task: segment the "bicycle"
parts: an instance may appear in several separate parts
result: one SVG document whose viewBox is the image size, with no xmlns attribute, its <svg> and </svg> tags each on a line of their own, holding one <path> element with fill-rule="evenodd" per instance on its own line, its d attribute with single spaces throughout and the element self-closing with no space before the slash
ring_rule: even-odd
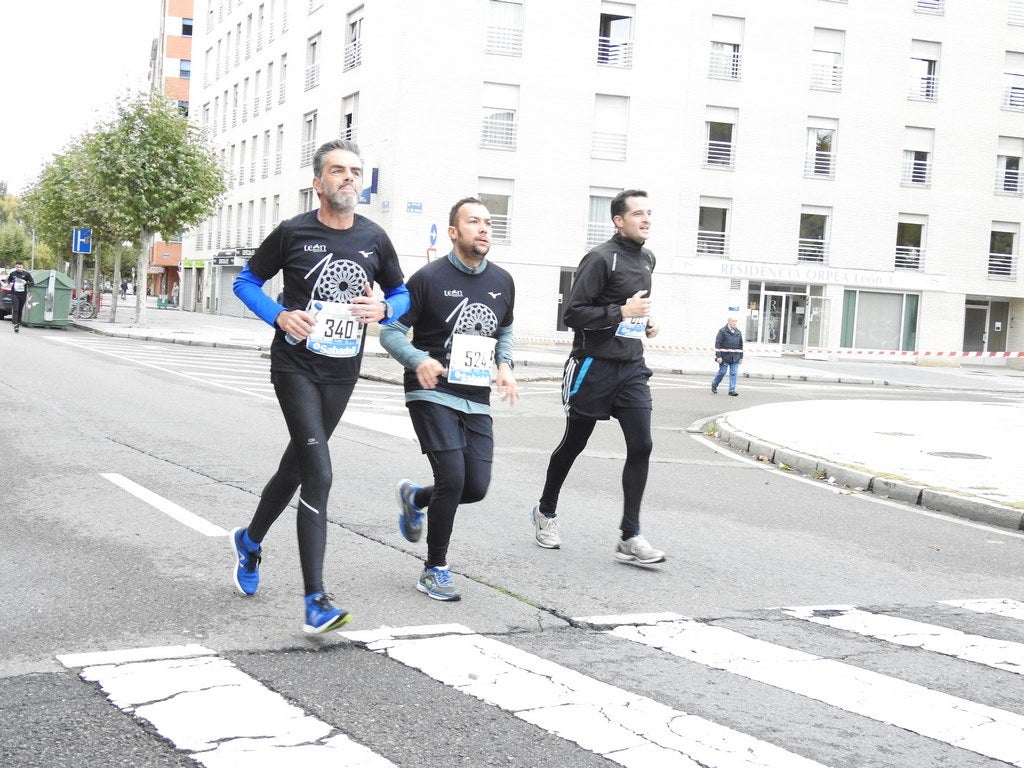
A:
<svg viewBox="0 0 1024 768">
<path fill-rule="evenodd" d="M 70 315 L 79 319 L 92 319 L 96 317 L 98 312 L 97 306 L 92 302 L 88 296 L 76 297 L 71 300 Z"/>
</svg>

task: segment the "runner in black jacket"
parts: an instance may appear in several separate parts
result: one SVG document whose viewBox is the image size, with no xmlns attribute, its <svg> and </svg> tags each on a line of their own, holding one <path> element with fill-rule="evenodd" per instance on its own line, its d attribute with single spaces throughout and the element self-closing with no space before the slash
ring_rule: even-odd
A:
<svg viewBox="0 0 1024 768">
<path fill-rule="evenodd" d="M 29 290 L 35 284 L 31 274 L 23 268 L 23 263 L 19 261 L 15 264 L 15 269 L 8 274 L 7 281 L 11 285 L 12 320 L 14 332 L 19 332 L 24 308 Z"/>
<path fill-rule="evenodd" d="M 580 263 L 564 313 L 564 322 L 574 330 L 573 350 L 564 368 L 562 397 L 567 419 L 564 437 L 551 455 L 541 498 L 531 511 L 537 545 L 554 550 L 562 545 L 555 521 L 559 492 L 578 455 L 584 450 L 597 422 L 613 416 L 618 420 L 626 442 L 627 454 L 622 476 L 624 499 L 620 538 L 613 555 L 622 562 L 650 564 L 665 560 L 664 552 L 653 548 L 640 533 L 639 511 L 647 479 L 652 442 L 651 429 L 652 404 L 648 379 L 652 375 L 644 360 L 643 338 L 653 338 L 659 329 L 650 317 L 650 295 L 655 258 L 643 245 L 649 234 L 651 213 L 644 190 L 626 190 L 613 199 L 610 212 L 617 235 L 588 253 Z"/>
</svg>

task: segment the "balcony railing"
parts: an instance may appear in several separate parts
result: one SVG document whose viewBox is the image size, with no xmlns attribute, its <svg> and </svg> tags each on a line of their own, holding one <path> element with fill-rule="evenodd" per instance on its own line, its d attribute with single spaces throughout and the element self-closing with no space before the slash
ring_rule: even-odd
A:
<svg viewBox="0 0 1024 768">
<path fill-rule="evenodd" d="M 798 251 L 797 255 L 798 261 L 805 262 L 810 262 L 820 264 L 827 264 L 829 247 L 829 242 L 821 239 L 805 238 L 798 238 Z"/>
<path fill-rule="evenodd" d="M 720 257 L 724 258 L 728 256 L 728 246 L 729 244 L 728 233 L 720 231 L 712 231 L 698 230 L 697 235 L 697 254 L 702 255 Z"/>
<path fill-rule="evenodd" d="M 516 150 L 517 128 L 517 122 L 513 120 L 494 119 L 485 117 L 482 122 L 480 147 L 485 148 L 512 151 Z"/>
<path fill-rule="evenodd" d="M 586 234 L 586 248 L 593 248 L 610 239 L 615 233 L 615 228 L 610 222 L 588 222 Z"/>
<path fill-rule="evenodd" d="M 597 63 L 608 66 L 624 68 L 631 68 L 633 55 L 633 41 L 622 40 L 605 37 L 598 37 Z"/>
<path fill-rule="evenodd" d="M 923 255 L 922 251 L 919 247 L 909 246 L 896 246 L 894 264 L 895 269 L 914 270 L 918 271 L 922 269 L 923 259 Z"/>
<path fill-rule="evenodd" d="M 915 100 L 934 101 L 937 99 L 937 92 L 938 80 L 937 76 L 930 75 L 917 78 L 912 78 L 909 88 L 908 97 Z"/>
<path fill-rule="evenodd" d="M 1024 26 L 1024 0 L 1010 0 L 1008 19 L 1008 23 L 1012 25 L 1020 25 Z"/>
<path fill-rule="evenodd" d="M 345 48 L 344 55 L 343 71 L 347 71 L 353 69 L 361 64 L 362 48 L 362 39 L 348 42 Z"/>
<path fill-rule="evenodd" d="M 730 169 L 734 167 L 734 154 L 732 142 L 712 141 L 708 141 L 704 161 L 704 167 L 723 168 Z"/>
<path fill-rule="evenodd" d="M 908 161 L 903 164 L 902 168 L 901 183 L 907 186 L 918 186 L 925 187 L 930 186 L 931 163 L 926 161 Z"/>
<path fill-rule="evenodd" d="M 611 133 L 594 131 L 592 139 L 592 158 L 616 160 L 626 160 L 627 148 L 627 135 L 622 133 Z"/>
<path fill-rule="evenodd" d="M 319 63 L 315 63 L 306 67 L 304 86 L 304 90 L 307 91 L 317 87 L 319 83 L 319 79 L 320 67 Z"/>
<path fill-rule="evenodd" d="M 340 137 L 345 140 L 353 141 L 357 141 L 357 128 L 355 123 L 342 127 L 339 133 Z"/>
<path fill-rule="evenodd" d="M 279 86 L 279 90 L 278 103 L 283 104 L 286 99 L 286 80 L 282 78 Z"/>
<path fill-rule="evenodd" d="M 495 26 L 488 26 L 486 32 L 485 52 L 490 54 L 514 56 L 521 56 L 522 48 L 523 30 L 519 28 Z"/>
<path fill-rule="evenodd" d="M 510 221 L 508 215 L 496 214 L 491 214 L 491 237 L 493 242 L 510 242 Z"/>
<path fill-rule="evenodd" d="M 269 158 L 265 156 L 262 160 L 261 171 L 261 178 L 266 180 L 269 176 Z"/>
<path fill-rule="evenodd" d="M 805 167 L 804 176 L 812 178 L 825 178 L 830 179 L 834 178 L 835 172 L 835 158 L 832 152 L 817 151 L 808 154 L 805 160 Z"/>
<path fill-rule="evenodd" d="M 1002 107 L 1005 109 L 1020 111 L 1024 111 L 1024 87 L 1018 86 L 1009 86 L 1004 89 Z"/>
<path fill-rule="evenodd" d="M 274 175 L 281 175 L 283 168 L 283 156 L 280 151 L 275 155 L 274 166 Z"/>
<path fill-rule="evenodd" d="M 261 99 L 259 95 L 255 95 L 253 102 L 253 113 L 254 117 L 258 116 L 260 109 L 260 105 Z"/>
<path fill-rule="evenodd" d="M 990 253 L 988 263 L 988 277 L 1002 279 L 1016 279 L 1016 266 L 1015 259 L 1013 254 L 999 253 Z"/>
<path fill-rule="evenodd" d="M 1019 195 L 1024 195 L 1024 181 L 1019 170 L 1013 169 L 997 169 L 995 188 L 996 193 L 1021 196 Z"/>
<path fill-rule="evenodd" d="M 721 79 L 739 80 L 741 71 L 741 55 L 739 52 L 713 49 L 710 53 L 709 69 L 708 76 L 712 78 Z"/>
<path fill-rule="evenodd" d="M 843 68 L 839 65 L 817 64 L 811 64 L 810 87 L 815 90 L 840 91 L 842 87 L 842 82 Z"/>
<path fill-rule="evenodd" d="M 924 13 L 928 13 L 940 15 L 944 13 L 945 0 L 916 0 L 915 6 L 915 10 Z"/>
</svg>

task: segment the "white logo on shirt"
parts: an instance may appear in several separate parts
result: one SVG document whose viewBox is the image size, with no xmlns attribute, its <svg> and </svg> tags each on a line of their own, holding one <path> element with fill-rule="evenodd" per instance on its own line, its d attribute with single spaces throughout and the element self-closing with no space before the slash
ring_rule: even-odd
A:
<svg viewBox="0 0 1024 768">
<path fill-rule="evenodd" d="M 501 292 L 496 292 L 498 293 L 492 292 L 488 292 L 492 299 L 495 299 L 501 295 Z"/>
<path fill-rule="evenodd" d="M 374 254 L 374 251 L 368 251 L 370 252 L 359 250 L 359 254 L 363 256 L 364 258 L 368 258 Z"/>
</svg>

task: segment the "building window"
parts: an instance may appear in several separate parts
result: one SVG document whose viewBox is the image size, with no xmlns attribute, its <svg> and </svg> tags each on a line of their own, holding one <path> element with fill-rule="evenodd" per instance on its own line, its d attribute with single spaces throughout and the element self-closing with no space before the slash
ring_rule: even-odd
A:
<svg viewBox="0 0 1024 768">
<path fill-rule="evenodd" d="M 507 84 L 484 82 L 482 93 L 482 117 L 480 146 L 484 148 L 514 151 L 516 147 L 519 86 Z"/>
<path fill-rule="evenodd" d="M 1021 196 L 1024 192 L 1024 186 L 1021 175 L 1021 161 L 1024 156 L 1024 138 L 1000 136 L 998 142 L 997 168 L 995 190 L 997 194 Z"/>
<path fill-rule="evenodd" d="M 832 179 L 835 175 L 835 142 L 838 120 L 823 118 L 809 118 L 813 125 L 807 129 L 807 144 L 804 173 L 805 177 L 811 178 Z"/>
<path fill-rule="evenodd" d="M 844 292 L 840 347 L 847 348 L 912 351 L 916 349 L 919 296 L 915 294 L 885 293 L 850 289 Z"/>
<path fill-rule="evenodd" d="M 735 150 L 735 132 L 738 110 L 732 108 L 708 107 L 706 123 L 706 142 L 703 165 L 707 168 L 730 169 L 734 168 Z"/>
<path fill-rule="evenodd" d="M 938 65 L 941 48 L 941 44 L 937 42 L 918 40 L 913 40 L 912 45 L 910 63 L 908 98 L 914 100 L 933 101 L 937 100 L 938 78 Z"/>
<path fill-rule="evenodd" d="M 264 44 L 265 14 L 265 7 L 263 3 L 258 8 L 257 19 L 256 48 L 257 52 L 262 51 Z"/>
<path fill-rule="evenodd" d="M 902 185 L 906 186 L 929 187 L 931 181 L 932 149 L 934 142 L 934 130 L 930 128 L 913 127 L 909 126 L 905 128 L 905 138 L 901 179 Z"/>
<path fill-rule="evenodd" d="M 830 211 L 824 208 L 809 206 L 804 206 L 800 218 L 800 222 L 797 255 L 797 261 L 824 264 L 828 264 L 829 246 L 828 231 L 829 227 Z"/>
<path fill-rule="evenodd" d="M 179 60 L 179 77 L 185 79 L 190 79 L 191 73 L 191 60 Z"/>
<path fill-rule="evenodd" d="M 318 33 L 308 39 L 306 52 L 305 86 L 304 90 L 308 91 L 318 86 L 320 70 L 319 53 L 321 35 Z"/>
<path fill-rule="evenodd" d="M 922 13 L 926 13 L 938 15 L 943 15 L 945 7 L 945 0 L 915 0 L 915 11 Z"/>
<path fill-rule="evenodd" d="M 248 120 L 249 104 L 249 96 L 250 80 L 247 76 L 243 81 L 242 100 L 242 122 L 244 123 Z"/>
<path fill-rule="evenodd" d="M 478 181 L 478 197 L 487 208 L 491 215 L 492 225 L 491 238 L 494 243 L 509 243 L 511 239 L 511 204 L 513 189 L 513 180 L 509 179 L 491 178 L 480 177 Z"/>
<path fill-rule="evenodd" d="M 246 155 L 247 145 L 247 140 L 242 140 L 240 143 L 239 162 L 238 171 L 238 185 L 243 186 L 246 182 L 246 177 L 245 168 L 247 159 Z"/>
<path fill-rule="evenodd" d="M 633 19 L 635 7 L 630 4 L 602 0 L 599 24 L 597 62 L 602 65 L 631 69 L 633 53 Z"/>
<path fill-rule="evenodd" d="M 279 91 L 278 104 L 285 104 L 286 94 L 287 72 L 287 54 L 282 54 L 280 59 L 279 86 Z"/>
<path fill-rule="evenodd" d="M 254 73 L 253 80 L 254 87 L 253 88 L 253 114 L 254 118 L 258 116 L 260 111 L 260 102 L 262 94 L 261 85 L 262 70 L 258 70 Z"/>
<path fill-rule="evenodd" d="M 261 178 L 265 179 L 269 178 L 270 160 L 271 136 L 271 131 L 265 130 L 263 137 L 263 151 L 261 165 Z"/>
<path fill-rule="evenodd" d="M 310 211 L 318 207 L 318 198 L 313 189 L 311 187 L 299 190 L 299 212 L 302 213 Z"/>
<path fill-rule="evenodd" d="M 741 56 L 740 51 L 743 40 L 744 26 L 744 19 L 732 17 L 713 15 L 711 27 L 711 45 L 708 76 L 712 78 L 721 79 L 739 80 L 741 75 Z"/>
<path fill-rule="evenodd" d="M 265 108 L 268 112 L 272 108 L 273 98 L 274 62 L 268 62 L 266 72 L 267 77 L 266 80 L 265 103 Z"/>
<path fill-rule="evenodd" d="M 1005 55 L 1005 67 L 1002 106 L 1006 110 L 1024 111 L 1024 53 L 1007 51 Z"/>
<path fill-rule="evenodd" d="M 701 197 L 698 218 L 697 245 L 697 255 L 721 258 L 728 258 L 729 250 L 729 240 L 728 227 L 730 218 L 729 213 L 731 206 L 731 200 L 719 198 Z"/>
<path fill-rule="evenodd" d="M 361 64 L 363 7 L 347 14 L 347 27 L 343 69 L 345 71 L 353 69 Z"/>
<path fill-rule="evenodd" d="M 810 85 L 811 89 L 839 92 L 842 87 L 843 63 L 843 55 L 845 43 L 845 32 L 840 30 L 821 28 L 815 28 L 811 61 Z"/>
<path fill-rule="evenodd" d="M 284 125 L 282 124 L 277 126 L 275 148 L 274 175 L 280 175 L 283 170 L 283 158 L 284 136 Z"/>
<path fill-rule="evenodd" d="M 624 161 L 627 157 L 627 144 L 629 97 L 615 95 L 595 94 L 594 129 L 592 139 L 592 158 Z"/>
<path fill-rule="evenodd" d="M 344 98 L 342 108 L 342 123 L 340 129 L 340 134 L 341 138 L 352 141 L 356 141 L 358 133 L 357 129 L 359 92 L 348 95 Z"/>
<path fill-rule="evenodd" d="M 590 191 L 587 227 L 586 234 L 586 248 L 591 249 L 608 240 L 615 234 L 615 229 L 612 223 L 610 209 L 613 198 L 623 190 L 592 187 Z"/>
<path fill-rule="evenodd" d="M 485 52 L 491 54 L 515 56 L 521 56 L 522 52 L 523 26 L 523 0 L 489 0 L 488 21 L 486 35 Z"/>
<path fill-rule="evenodd" d="M 181 36 L 186 37 L 192 37 L 193 33 L 193 18 L 182 18 L 181 23 Z"/>
<path fill-rule="evenodd" d="M 316 147 L 316 133 L 317 113 L 314 111 L 304 115 L 302 126 L 302 140 L 300 152 L 300 167 L 311 166 Z"/>
<path fill-rule="evenodd" d="M 923 267 L 924 239 L 927 220 L 927 216 L 908 214 L 900 214 L 897 225 L 894 264 L 895 269 L 922 271 Z"/>
<path fill-rule="evenodd" d="M 991 233 L 987 274 L 989 278 L 1011 280 L 1016 279 L 1016 266 L 1015 253 L 1019 230 L 1019 224 L 1000 222 L 993 222 Z"/>
</svg>

